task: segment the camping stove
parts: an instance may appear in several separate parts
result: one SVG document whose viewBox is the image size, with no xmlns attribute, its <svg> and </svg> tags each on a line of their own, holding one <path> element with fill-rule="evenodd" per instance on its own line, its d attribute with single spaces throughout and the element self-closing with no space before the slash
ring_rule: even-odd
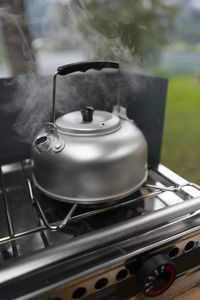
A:
<svg viewBox="0 0 200 300">
<path fill-rule="evenodd" d="M 32 182 L 32 164 L 30 160 L 30 145 L 18 138 L 13 127 L 20 111 L 1 111 L 0 122 L 0 163 L 1 167 L 0 194 L 0 299 L 5 300 L 13 299 L 64 300 L 78 299 L 91 300 L 105 300 L 145 299 L 149 296 L 168 300 L 182 291 L 200 283 L 200 192 L 198 186 L 187 181 L 160 164 L 160 156 L 167 86 L 167 79 L 129 73 L 123 73 L 119 83 L 122 103 L 127 109 L 128 117 L 134 120 L 146 137 L 148 145 L 148 177 L 146 183 L 135 193 L 111 206 L 105 207 L 84 207 L 63 203 L 38 194 Z M 87 102 L 95 96 L 95 109 L 111 111 L 115 98 L 116 74 L 110 72 L 96 76 L 94 90 L 86 88 L 86 82 L 92 82 L 89 74 L 87 80 L 83 80 L 84 76 L 74 76 L 73 84 L 63 81 L 64 88 L 68 87 L 68 91 L 73 103 L 74 89 L 83 91 L 81 95 Z M 20 90 L 13 79 L 0 79 L 1 105 L 9 104 L 14 107 L 16 95 Z M 20 99 L 24 97 L 26 102 L 27 95 L 20 94 Z M 98 87 L 103 85 L 105 88 L 103 92 Z M 70 95 L 70 86 L 74 87 Z"/>
<path fill-rule="evenodd" d="M 0 207 L 1 220 L 0 235 L 1 258 L 0 281 L 0 294 L 2 299 L 41 299 L 48 300 L 93 299 L 144 299 L 148 296 L 155 296 L 159 299 L 169 299 L 170 295 L 174 295 L 175 288 L 190 274 L 194 274 L 199 269 L 200 259 L 200 190 L 198 186 L 187 181 L 162 165 L 155 169 L 149 169 L 149 176 L 147 181 L 139 191 L 126 198 L 121 202 L 109 207 L 97 208 L 77 207 L 38 195 L 31 181 L 31 160 L 27 160 L 1 166 L 1 181 L 2 185 Z M 189 287 L 186 280 L 182 289 Z"/>
</svg>

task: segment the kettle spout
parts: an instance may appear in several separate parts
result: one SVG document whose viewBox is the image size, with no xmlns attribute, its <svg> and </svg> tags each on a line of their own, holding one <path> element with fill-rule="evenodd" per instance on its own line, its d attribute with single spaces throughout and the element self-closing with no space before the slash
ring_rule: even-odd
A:
<svg viewBox="0 0 200 300">
<path fill-rule="evenodd" d="M 51 139 L 47 136 L 39 136 L 41 137 L 37 137 L 34 142 L 34 145 L 40 153 L 44 153 L 49 151 L 51 147 Z"/>
</svg>

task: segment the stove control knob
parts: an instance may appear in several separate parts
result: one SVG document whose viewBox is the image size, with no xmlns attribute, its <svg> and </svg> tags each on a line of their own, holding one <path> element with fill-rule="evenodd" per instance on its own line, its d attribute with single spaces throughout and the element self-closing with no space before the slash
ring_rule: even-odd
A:
<svg viewBox="0 0 200 300">
<path fill-rule="evenodd" d="M 170 287 L 174 280 L 176 275 L 175 267 L 168 257 L 167 257 L 163 255 L 156 255 L 152 257 L 143 262 L 139 269 L 137 274 L 137 278 L 139 279 L 142 286 L 143 293 L 147 296 L 152 297 L 157 296 L 163 293 Z"/>
</svg>

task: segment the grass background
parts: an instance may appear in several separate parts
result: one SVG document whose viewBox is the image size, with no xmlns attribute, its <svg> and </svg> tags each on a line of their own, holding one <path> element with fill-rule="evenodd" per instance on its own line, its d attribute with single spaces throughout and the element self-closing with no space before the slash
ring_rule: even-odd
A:
<svg viewBox="0 0 200 300">
<path fill-rule="evenodd" d="M 180 76 L 178 77 L 172 77 L 169 79 L 166 111 L 165 116 L 164 131 L 161 158 L 161 162 L 168 167 L 184 177 L 188 180 L 196 183 L 200 185 L 200 79 L 195 76 Z"/>
</svg>

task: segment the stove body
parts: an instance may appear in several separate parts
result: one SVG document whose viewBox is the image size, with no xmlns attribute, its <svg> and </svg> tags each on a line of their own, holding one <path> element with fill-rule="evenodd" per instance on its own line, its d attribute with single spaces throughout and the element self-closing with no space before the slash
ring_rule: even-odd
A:
<svg viewBox="0 0 200 300">
<path fill-rule="evenodd" d="M 143 186 L 138 192 L 128 197 L 122 202 L 110 208 L 98 209 L 77 208 L 63 230 L 58 230 L 70 209 L 71 205 L 53 200 L 37 194 L 31 182 L 31 176 L 32 168 L 28 145 L 18 140 L 12 128 L 17 113 L 2 113 L 1 122 L 3 127 L 1 141 L 1 182 L 0 205 L 0 294 L 2 299 L 41 299 L 45 300 L 96 299 L 144 299 L 147 295 L 154 296 L 158 299 L 168 299 L 174 293 L 174 288 L 184 282 L 184 288 L 189 287 L 187 276 L 198 271 L 200 262 L 200 194 L 199 187 L 190 183 L 165 167 L 159 164 L 167 81 L 163 79 L 127 74 L 123 77 L 121 88 L 124 100 L 128 110 L 129 117 L 134 119 L 147 138 L 149 149 L 149 168 L 148 185 Z M 169 289 L 168 282 L 173 279 L 156 273 L 171 264 L 176 273 L 176 279 Z M 14 88 L 6 84 L 10 79 L 0 81 L 2 94 L 12 101 L 14 94 Z M 115 81 L 115 75 L 108 74 L 102 79 L 112 86 Z M 97 108 L 105 109 L 101 101 L 97 102 Z M 143 87 L 142 89 L 135 89 L 135 83 Z M 160 291 L 165 292 L 159 296 L 155 291 Z M 154 289 L 154 295 L 150 294 Z M 103 94 L 99 93 L 100 99 Z"/>
</svg>

